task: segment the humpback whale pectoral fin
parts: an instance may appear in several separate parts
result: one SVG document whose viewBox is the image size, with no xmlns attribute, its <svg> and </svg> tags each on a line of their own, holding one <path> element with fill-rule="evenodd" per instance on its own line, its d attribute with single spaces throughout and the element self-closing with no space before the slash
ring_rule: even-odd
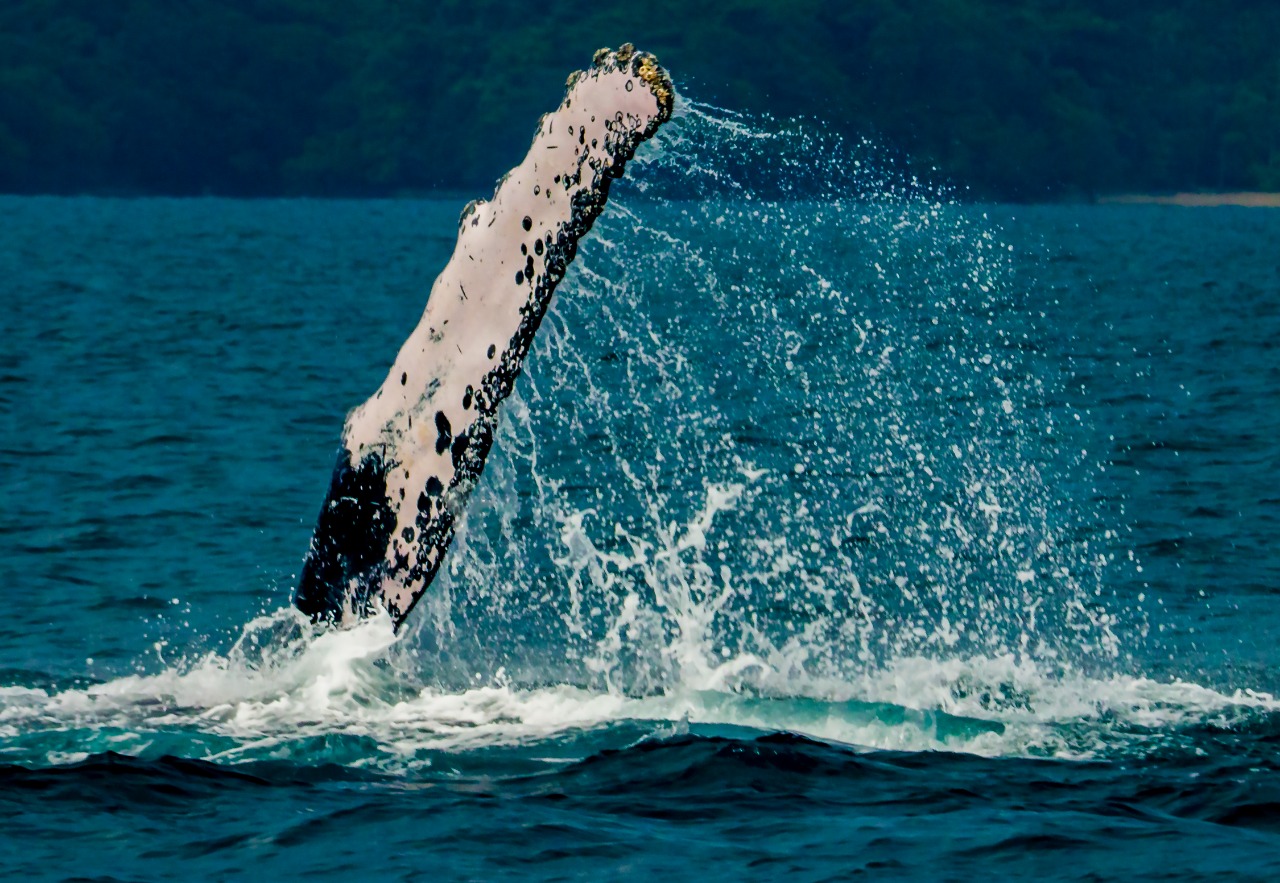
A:
<svg viewBox="0 0 1280 883">
<path fill-rule="evenodd" d="M 625 44 L 615 52 L 600 50 L 589 69 L 571 75 L 561 107 L 541 119 L 526 159 L 500 179 L 491 200 L 470 202 L 460 215 L 458 246 L 435 285 L 419 324 L 402 347 L 381 388 L 348 416 L 329 492 L 317 522 L 296 594 L 296 605 L 314 618 L 345 624 L 385 608 L 399 626 L 435 576 L 492 445 L 499 404 L 510 394 L 554 291 L 607 200 L 611 181 L 620 176 L 637 147 L 670 118 L 675 98 L 671 80 L 653 56 Z"/>
</svg>

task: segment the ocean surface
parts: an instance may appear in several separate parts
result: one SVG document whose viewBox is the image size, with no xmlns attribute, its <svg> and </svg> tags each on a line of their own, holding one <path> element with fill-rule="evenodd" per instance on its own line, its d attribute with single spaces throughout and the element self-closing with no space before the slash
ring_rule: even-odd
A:
<svg viewBox="0 0 1280 883">
<path fill-rule="evenodd" d="M 1143 206 L 981 206 L 917 180 L 874 146 L 690 105 L 633 163 L 560 290 L 503 420 L 498 443 L 446 568 L 401 635 L 380 619 L 348 631 L 319 631 L 289 609 L 345 412 L 376 389 L 450 253 L 463 200 L 263 201 L 0 197 L 0 587 L 0 874 L 23 880 L 682 879 L 1275 879 L 1280 860 L 1280 211 Z"/>
</svg>

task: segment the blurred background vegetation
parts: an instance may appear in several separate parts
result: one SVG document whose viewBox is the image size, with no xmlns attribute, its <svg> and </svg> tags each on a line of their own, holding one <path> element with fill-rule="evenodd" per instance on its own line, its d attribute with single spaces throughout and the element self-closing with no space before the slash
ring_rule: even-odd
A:
<svg viewBox="0 0 1280 883">
<path fill-rule="evenodd" d="M 469 0 L 0 0 L 0 192 L 375 195 L 448 189 L 481 192 L 523 155 L 538 115 L 558 104 L 567 72 L 587 65 L 594 49 L 630 41 L 658 55 L 687 94 L 735 109 L 815 118 L 844 134 L 874 138 L 982 198 L 1037 200 L 1084 198 L 1103 193 L 1192 189 L 1280 189 L 1280 5 L 1272 0 L 756 0 L 614 2 Z"/>
</svg>

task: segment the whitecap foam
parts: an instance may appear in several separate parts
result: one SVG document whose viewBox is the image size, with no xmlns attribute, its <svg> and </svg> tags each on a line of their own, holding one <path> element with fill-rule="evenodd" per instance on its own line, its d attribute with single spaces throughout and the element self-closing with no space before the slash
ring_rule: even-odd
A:
<svg viewBox="0 0 1280 883">
<path fill-rule="evenodd" d="M 232 650 L 159 671 L 61 691 L 0 686 L 0 757 L 41 765 L 76 761 L 95 751 L 113 750 L 133 754 L 177 753 L 222 762 L 287 759 L 303 763 L 332 762 L 402 774 L 497 749 L 555 747 L 558 758 L 628 743 L 640 735 L 728 727 L 763 733 L 784 731 L 867 750 L 945 750 L 997 756 L 1079 759 L 1135 754 L 1176 743 L 1182 730 L 1194 727 L 1230 727 L 1280 711 L 1276 697 L 1250 691 L 1223 693 L 1194 683 L 1115 675 L 1099 678 L 1006 657 L 939 661 L 919 657 L 903 659 L 851 681 L 783 680 L 772 675 L 679 685 L 647 696 L 571 685 L 523 686 L 500 677 L 469 689 L 449 690 L 422 683 L 398 668 L 396 635 L 385 617 L 342 631 L 316 630 L 290 610 L 252 622 Z M 740 672 L 759 667 L 729 659 L 724 666 Z"/>
</svg>

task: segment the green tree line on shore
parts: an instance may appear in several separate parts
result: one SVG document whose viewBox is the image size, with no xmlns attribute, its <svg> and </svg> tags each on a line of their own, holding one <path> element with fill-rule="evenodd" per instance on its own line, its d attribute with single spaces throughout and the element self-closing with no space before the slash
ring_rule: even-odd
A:
<svg viewBox="0 0 1280 883">
<path fill-rule="evenodd" d="M 587 64 L 594 49 L 628 41 L 657 54 L 685 93 L 743 111 L 806 117 L 849 136 L 870 138 L 931 167 L 978 198 L 1025 200 L 1079 198 L 1124 191 L 1280 189 L 1280 5 L 1268 0 L 865 0 L 730 0 L 700 5 L 683 0 L 647 0 L 643 4 L 474 0 L 0 0 L 0 192 L 273 195 L 373 195 L 485 188 L 522 156 L 538 115 L 558 103 L 566 74 Z"/>
</svg>

